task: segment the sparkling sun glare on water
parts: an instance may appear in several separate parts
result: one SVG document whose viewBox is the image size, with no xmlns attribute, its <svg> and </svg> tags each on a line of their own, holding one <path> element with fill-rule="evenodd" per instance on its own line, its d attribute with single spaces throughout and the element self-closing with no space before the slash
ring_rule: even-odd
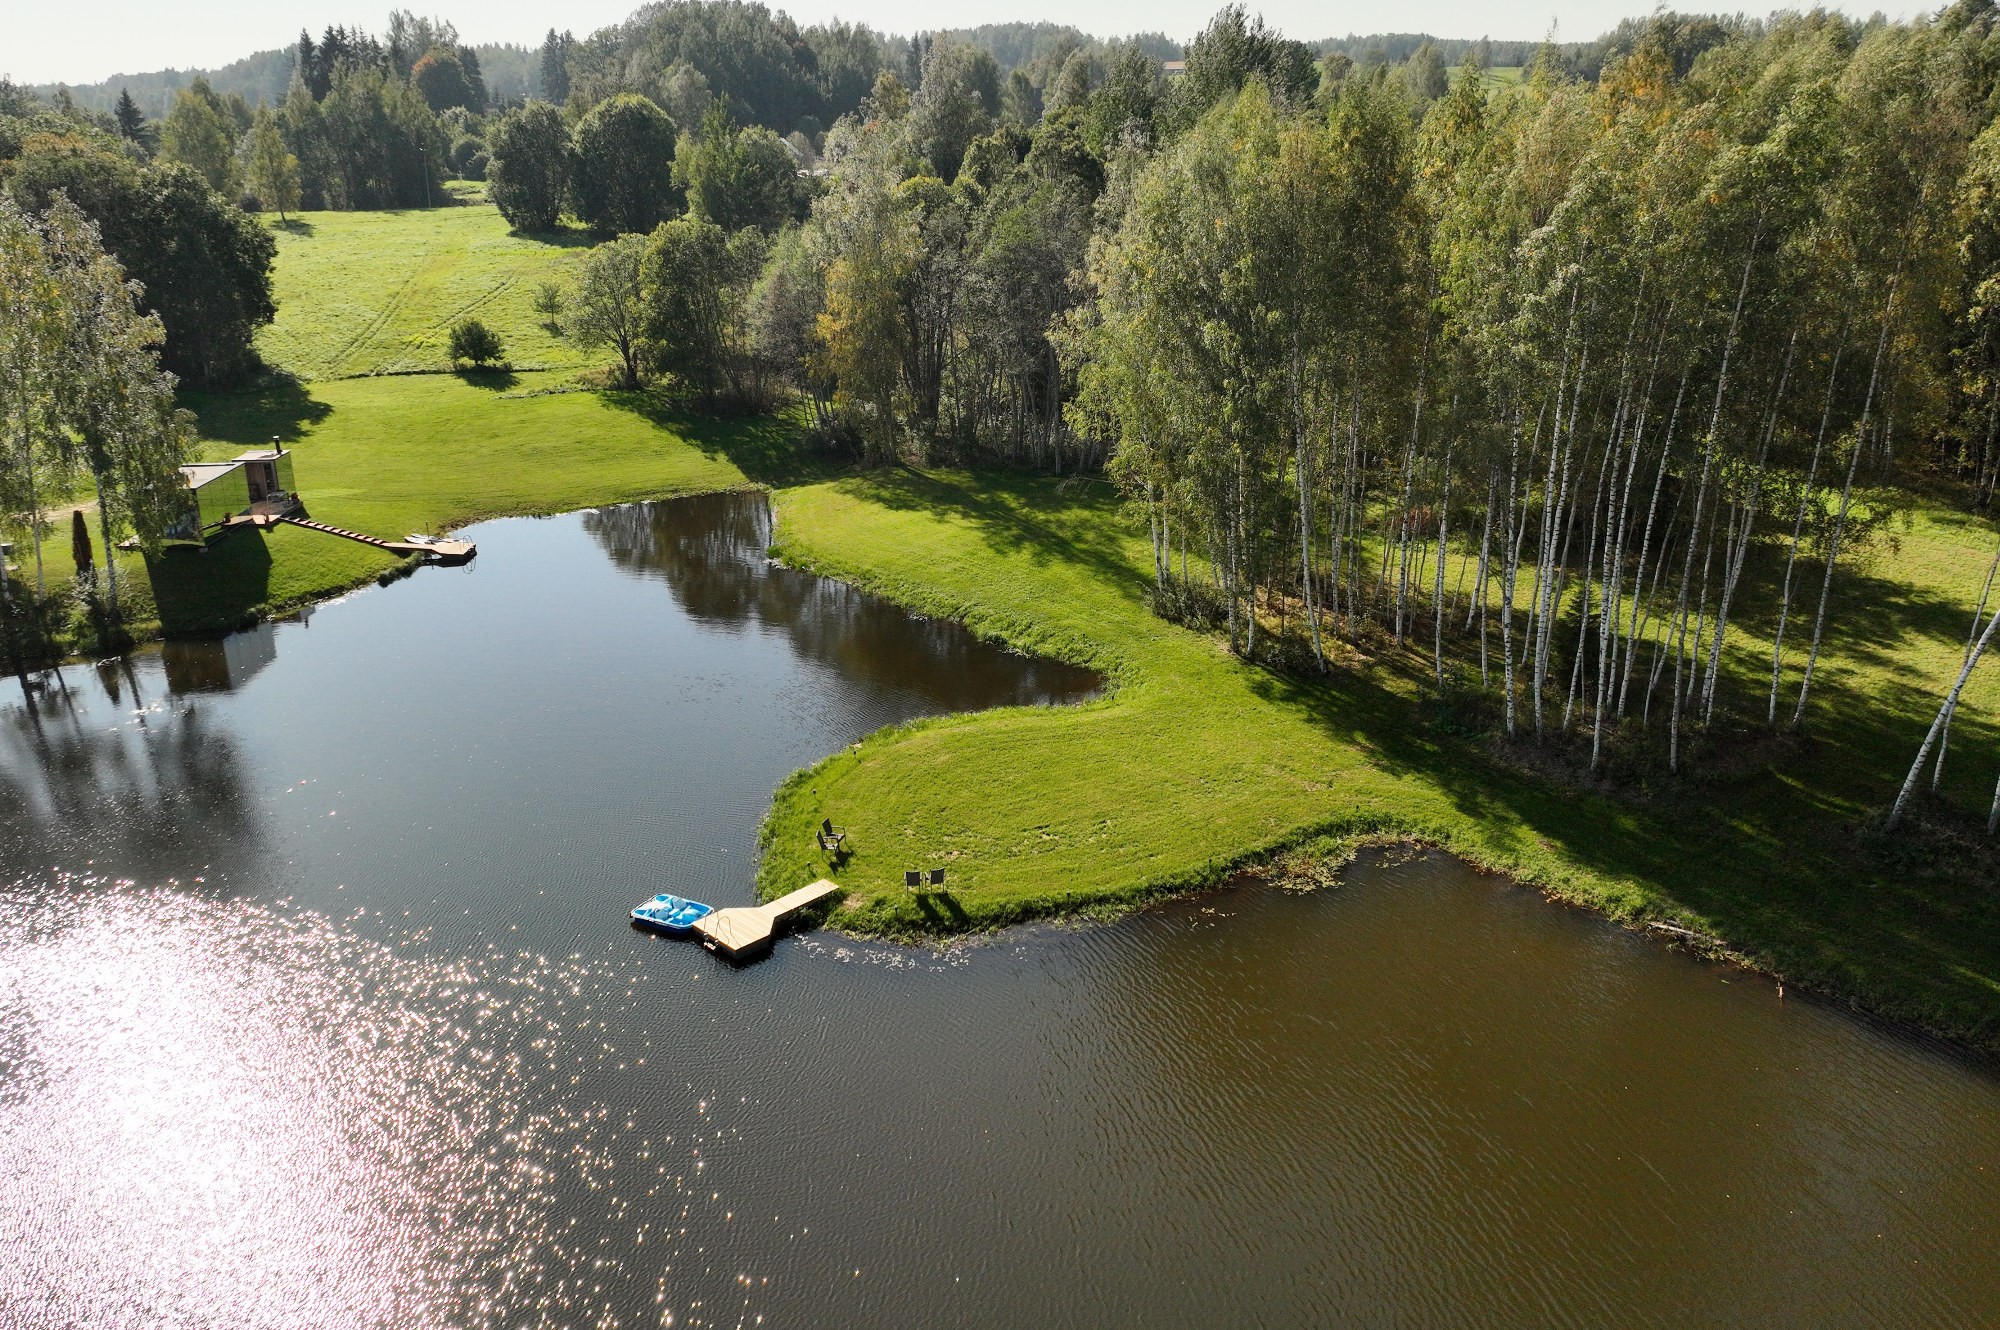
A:
<svg viewBox="0 0 2000 1330">
<path fill-rule="evenodd" d="M 578 1056 L 580 965 L 497 953 L 449 963 L 421 956 L 418 937 L 391 948 L 319 917 L 249 905 L 67 881 L 65 891 L 0 890 L 0 1302 L 11 1326 L 342 1327 L 533 1324 L 586 1311 L 613 1255 L 565 1242 L 555 1190 L 590 1193 L 614 1222 L 632 1203 L 608 1182 L 618 1159 L 655 1158 L 643 1193 L 655 1203 L 702 1180 L 694 1163 L 620 1130 L 600 1104 L 545 1108 L 547 1082 L 570 1082 L 611 1049 L 593 1042 Z"/>
</svg>

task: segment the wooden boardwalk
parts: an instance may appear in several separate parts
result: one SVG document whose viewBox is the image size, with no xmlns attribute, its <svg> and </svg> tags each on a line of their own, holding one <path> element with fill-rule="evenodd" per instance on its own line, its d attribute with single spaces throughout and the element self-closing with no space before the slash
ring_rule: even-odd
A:
<svg viewBox="0 0 2000 1330">
<path fill-rule="evenodd" d="M 745 959 L 770 947 L 777 930 L 791 915 L 841 892 L 841 888 L 832 881 L 822 879 L 767 904 L 751 907 L 735 907 L 718 910 L 697 921 L 694 927 L 705 948 L 733 959 Z"/>
<path fill-rule="evenodd" d="M 423 555 L 430 561 L 446 565 L 463 564 L 477 555 L 476 545 L 470 542 L 442 539 L 428 543 L 386 540 L 302 517 L 290 515 L 281 515 L 265 520 L 252 520 L 261 526 L 282 522 L 342 538 L 403 555 Z"/>
</svg>

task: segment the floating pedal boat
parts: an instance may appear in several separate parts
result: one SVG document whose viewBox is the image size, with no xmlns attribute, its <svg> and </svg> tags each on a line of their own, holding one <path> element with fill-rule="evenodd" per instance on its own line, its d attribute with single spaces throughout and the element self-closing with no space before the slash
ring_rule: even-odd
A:
<svg viewBox="0 0 2000 1330">
<path fill-rule="evenodd" d="M 637 924 L 657 930 L 676 934 L 685 933 L 699 920 L 713 912 L 713 907 L 700 902 L 664 893 L 630 910 L 631 918 Z"/>
</svg>

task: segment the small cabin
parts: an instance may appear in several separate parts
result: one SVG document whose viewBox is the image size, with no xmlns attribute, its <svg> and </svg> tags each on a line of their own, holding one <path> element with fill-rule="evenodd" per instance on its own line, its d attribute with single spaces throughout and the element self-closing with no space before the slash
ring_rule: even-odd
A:
<svg viewBox="0 0 2000 1330">
<path fill-rule="evenodd" d="M 190 495 L 186 515 L 170 534 L 182 539 L 202 540 L 235 517 L 263 512 L 275 514 L 290 511 L 296 507 L 291 450 L 276 448 L 246 452 L 227 462 L 193 464 L 179 468 Z"/>
</svg>

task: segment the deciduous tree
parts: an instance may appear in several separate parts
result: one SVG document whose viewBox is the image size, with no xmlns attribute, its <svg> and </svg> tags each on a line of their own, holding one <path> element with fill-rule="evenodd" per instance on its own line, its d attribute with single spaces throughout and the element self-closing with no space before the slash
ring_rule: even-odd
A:
<svg viewBox="0 0 2000 1330">
<path fill-rule="evenodd" d="M 519 230 L 544 233 L 556 227 L 569 181 L 569 135 L 557 110 L 548 102 L 532 101 L 518 111 L 509 111 L 489 133 L 488 193 L 504 217 Z"/>
<path fill-rule="evenodd" d="M 644 264 L 648 241 L 644 234 L 625 234 L 594 248 L 583 262 L 570 301 L 570 336 L 584 347 L 610 347 L 620 358 L 621 386 L 629 390 L 640 387 L 640 367 L 648 314 L 644 282 Z"/>
<path fill-rule="evenodd" d="M 237 131 L 225 107 L 205 78 L 198 76 L 177 97 L 164 122 L 161 141 L 162 153 L 168 160 L 189 166 L 216 192 L 233 199 L 239 184 L 236 160 Z"/>
<path fill-rule="evenodd" d="M 572 207 L 578 218 L 598 233 L 614 235 L 649 231 L 677 209 L 673 182 L 674 126 L 667 116 L 650 98 L 628 93 L 614 96 L 593 107 L 576 126 L 569 188 Z"/>
<path fill-rule="evenodd" d="M 246 168 L 247 183 L 263 207 L 278 210 L 281 221 L 287 220 L 287 213 L 298 209 L 301 196 L 298 159 L 287 149 L 275 115 L 260 109 L 250 135 Z"/>
</svg>

